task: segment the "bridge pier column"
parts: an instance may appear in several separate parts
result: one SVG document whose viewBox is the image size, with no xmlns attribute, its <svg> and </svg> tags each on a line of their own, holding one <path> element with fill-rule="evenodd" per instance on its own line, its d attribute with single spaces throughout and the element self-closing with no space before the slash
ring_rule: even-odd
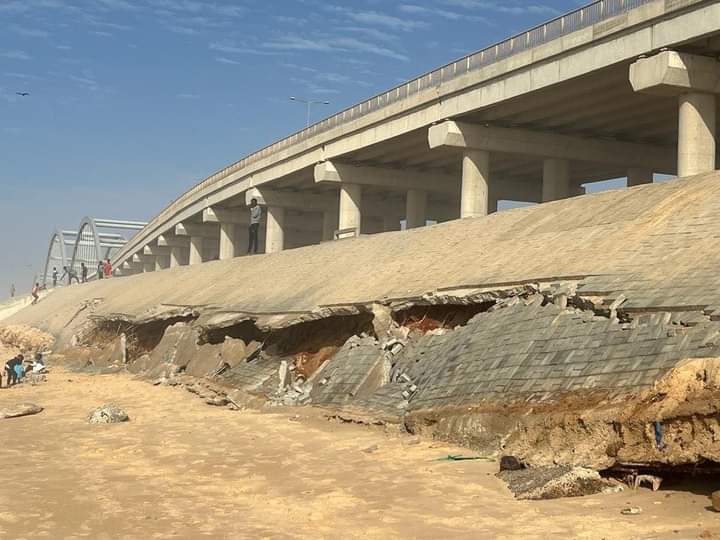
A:
<svg viewBox="0 0 720 540">
<path fill-rule="evenodd" d="M 204 236 L 190 236 L 189 265 L 199 264 L 203 262 L 203 252 Z"/>
<path fill-rule="evenodd" d="M 234 223 L 220 222 L 220 229 L 219 252 L 219 260 L 226 260 L 234 258 L 237 252 L 236 245 L 238 238 L 236 224 Z"/>
<path fill-rule="evenodd" d="M 164 270 L 170 268 L 170 255 L 159 255 L 155 257 L 155 271 Z"/>
<path fill-rule="evenodd" d="M 173 268 L 190 264 L 189 263 L 189 253 L 188 249 L 183 247 L 178 246 L 174 246 L 171 248 L 170 261 L 170 267 Z"/>
<path fill-rule="evenodd" d="M 362 222 L 361 208 L 362 194 L 362 185 L 358 184 L 347 184 L 343 183 L 340 187 L 339 214 L 339 230 L 354 228 L 360 235 Z"/>
<path fill-rule="evenodd" d="M 545 159 L 543 163 L 542 201 L 549 202 L 564 199 L 570 197 L 570 161 L 562 159 Z"/>
<path fill-rule="evenodd" d="M 427 215 L 427 192 L 422 190 L 415 189 L 407 190 L 406 199 L 406 228 L 409 229 L 426 226 Z"/>
<path fill-rule="evenodd" d="M 653 172 L 651 169 L 643 168 L 629 168 L 627 172 L 627 187 L 631 187 L 653 183 Z"/>
<path fill-rule="evenodd" d="M 461 205 L 460 217 L 464 218 L 484 216 L 488 214 L 489 200 L 490 158 L 490 152 L 482 150 L 466 149 L 463 154 L 462 171 Z"/>
<path fill-rule="evenodd" d="M 717 94 L 720 90 L 720 63 L 715 58 L 671 51 L 664 51 L 656 55 L 636 61 L 630 68 L 630 81 L 635 91 L 656 95 L 678 97 L 678 128 L 677 173 L 679 177 L 690 176 L 715 170 L 716 164 L 716 134 Z"/>
<path fill-rule="evenodd" d="M 281 207 L 269 206 L 267 209 L 266 236 L 266 253 L 274 253 L 282 251 L 284 246 L 285 209 Z"/>
<path fill-rule="evenodd" d="M 155 272 L 156 267 L 156 256 L 144 255 L 142 256 L 143 268 L 143 273 Z"/>
<path fill-rule="evenodd" d="M 401 229 L 401 218 L 397 216 L 389 215 L 385 215 L 383 218 L 383 232 L 397 231 Z"/>
<path fill-rule="evenodd" d="M 327 210 L 323 212 L 323 228 L 322 241 L 328 241 L 333 240 L 335 231 L 338 227 L 339 218 L 338 213 L 338 208 L 336 208 Z"/>
<path fill-rule="evenodd" d="M 678 177 L 689 176 L 715 170 L 716 164 L 716 95 L 712 94 L 696 92 L 692 92 L 679 95 L 678 155 Z"/>
</svg>

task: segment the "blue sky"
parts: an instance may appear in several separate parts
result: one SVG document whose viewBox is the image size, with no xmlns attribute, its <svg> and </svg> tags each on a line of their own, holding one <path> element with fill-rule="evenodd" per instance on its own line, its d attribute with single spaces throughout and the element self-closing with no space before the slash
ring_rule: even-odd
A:
<svg viewBox="0 0 720 540">
<path fill-rule="evenodd" d="M 0 226 L 4 232 L 1 242 L 0 298 L 6 297 L 11 283 L 27 290 L 34 272 L 40 269 L 52 228 L 75 228 L 83 216 L 146 220 L 195 182 L 248 153 L 304 126 L 305 109 L 287 98 L 294 95 L 332 102 L 315 110 L 315 120 L 433 68 L 576 7 L 575 0 L 398 0 L 321 1 L 303 0 L 0 0 Z M 30 92 L 25 98 L 15 92 Z"/>
</svg>

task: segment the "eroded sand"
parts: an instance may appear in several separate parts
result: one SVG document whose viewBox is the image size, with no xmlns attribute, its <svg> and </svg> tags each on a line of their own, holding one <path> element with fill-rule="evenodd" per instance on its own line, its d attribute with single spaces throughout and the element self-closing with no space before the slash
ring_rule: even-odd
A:
<svg viewBox="0 0 720 540">
<path fill-rule="evenodd" d="M 0 421 L 4 466 L 0 494 L 0 538 L 24 538 L 436 538 L 720 538 L 720 515 L 708 510 L 709 498 L 698 490 L 641 491 L 546 502 L 516 502 L 495 475 L 497 464 L 478 461 L 458 462 L 433 461 L 441 455 L 469 452 L 359 426 L 330 423 L 318 418 L 295 418 L 293 413 L 264 414 L 246 411 L 236 412 L 207 406 L 195 396 L 179 388 L 155 387 L 126 375 L 91 376 L 55 370 L 45 384 L 0 390 L 0 406 L 29 400 L 46 408 L 40 415 Z M 125 407 L 132 421 L 122 425 L 90 426 L 84 421 L 89 409 L 111 401 Z M 619 511 L 630 504 L 644 509 L 640 516 L 622 516 Z M 377 445 L 376 452 L 362 451 Z"/>
</svg>

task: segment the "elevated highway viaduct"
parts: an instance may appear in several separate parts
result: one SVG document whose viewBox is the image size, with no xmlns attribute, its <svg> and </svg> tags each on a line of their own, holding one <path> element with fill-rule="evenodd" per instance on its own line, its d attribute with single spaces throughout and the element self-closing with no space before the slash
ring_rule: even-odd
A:
<svg viewBox="0 0 720 540">
<path fill-rule="evenodd" d="M 428 222 L 487 215 L 495 211 L 500 200 L 540 203 L 584 194 L 584 184 L 627 176 L 629 186 L 652 182 L 654 173 L 687 176 L 715 169 L 718 157 L 716 142 L 717 98 L 720 88 L 720 2 L 697 0 L 605 0 L 596 2 L 384 92 L 252 154 L 203 180 L 166 207 L 115 255 L 113 263 L 123 275 L 240 256 L 246 251 L 249 199 L 256 198 L 264 209 L 260 246 L 268 253 L 356 234 L 369 234 L 398 229 L 404 219 L 408 228 L 424 226 Z"/>
</svg>

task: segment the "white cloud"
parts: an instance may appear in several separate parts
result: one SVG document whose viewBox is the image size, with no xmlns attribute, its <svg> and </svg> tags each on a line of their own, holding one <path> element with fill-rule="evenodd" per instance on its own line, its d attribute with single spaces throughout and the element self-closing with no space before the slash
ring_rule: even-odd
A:
<svg viewBox="0 0 720 540">
<path fill-rule="evenodd" d="M 409 58 L 405 55 L 385 47 L 373 43 L 360 40 L 352 37 L 330 36 L 323 37 L 319 36 L 313 39 L 310 39 L 294 35 L 286 35 L 264 43 L 263 47 L 271 49 L 304 51 L 327 52 L 361 52 L 408 62 Z"/>
<path fill-rule="evenodd" d="M 15 26 L 11 29 L 16 33 L 24 37 L 37 38 L 45 38 L 49 37 L 50 33 L 42 29 L 34 28 L 29 28 L 21 26 Z"/>
<path fill-rule="evenodd" d="M 489 22 L 486 18 L 478 16 L 461 13 L 444 9 L 427 7 L 414 4 L 401 4 L 398 9 L 402 12 L 416 15 L 438 17 L 453 21 L 459 21 L 463 20 L 475 22 Z"/>
<path fill-rule="evenodd" d="M 181 93 L 176 95 L 176 97 L 182 99 L 191 99 L 189 100 L 195 99 L 199 99 L 200 95 L 192 93 Z"/>
<path fill-rule="evenodd" d="M 394 16 L 389 14 L 376 11 L 359 11 L 339 6 L 331 5 L 325 8 L 341 15 L 354 22 L 371 26 L 377 26 L 391 30 L 407 32 L 424 28 L 428 26 L 426 21 L 413 20 Z"/>
<path fill-rule="evenodd" d="M 543 4 L 533 4 L 514 1 L 510 2 L 506 1 L 486 0 L 444 0 L 446 4 L 467 9 L 474 9 L 490 11 L 514 15 L 540 14 L 555 15 L 559 14 L 558 10 L 550 6 Z"/>
<path fill-rule="evenodd" d="M 226 57 L 216 57 L 215 60 L 220 63 L 224 64 L 233 65 L 243 65 L 243 63 Z"/>
<path fill-rule="evenodd" d="M 6 51 L 0 51 L 0 56 L 8 59 L 17 60 L 30 60 L 33 58 L 28 54 L 21 50 L 8 50 Z"/>
</svg>

